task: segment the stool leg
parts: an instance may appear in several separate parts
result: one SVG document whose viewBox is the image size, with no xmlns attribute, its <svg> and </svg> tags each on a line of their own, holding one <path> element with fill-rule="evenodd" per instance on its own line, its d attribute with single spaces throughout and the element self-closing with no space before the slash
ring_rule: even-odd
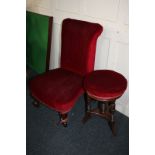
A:
<svg viewBox="0 0 155 155">
<path fill-rule="evenodd" d="M 98 107 L 100 114 L 105 113 L 106 107 L 105 103 L 102 101 L 98 101 Z"/>
<path fill-rule="evenodd" d="M 110 101 L 109 107 L 109 111 L 111 114 L 111 119 L 108 123 L 111 129 L 114 136 L 116 135 L 115 123 L 114 119 L 115 105 L 115 101 L 111 102 Z"/>
<path fill-rule="evenodd" d="M 85 115 L 83 119 L 82 120 L 83 124 L 84 123 L 89 119 L 91 118 L 91 112 L 90 114 L 91 108 L 91 99 L 85 92 L 84 96 L 85 104 Z"/>
<path fill-rule="evenodd" d="M 85 102 L 85 112 L 87 112 L 91 111 L 91 99 L 85 92 L 84 96 Z"/>
</svg>

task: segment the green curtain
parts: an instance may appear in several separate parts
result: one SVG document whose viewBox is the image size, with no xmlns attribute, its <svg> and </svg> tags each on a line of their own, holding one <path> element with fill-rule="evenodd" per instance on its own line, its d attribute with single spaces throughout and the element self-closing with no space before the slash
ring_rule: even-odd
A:
<svg viewBox="0 0 155 155">
<path fill-rule="evenodd" d="M 42 15 L 35 13 L 27 11 L 26 14 L 26 62 L 28 67 L 29 67 L 38 73 L 42 73 L 45 72 L 46 68 L 46 57 L 47 53 L 48 37 L 48 36 L 49 16 Z"/>
</svg>

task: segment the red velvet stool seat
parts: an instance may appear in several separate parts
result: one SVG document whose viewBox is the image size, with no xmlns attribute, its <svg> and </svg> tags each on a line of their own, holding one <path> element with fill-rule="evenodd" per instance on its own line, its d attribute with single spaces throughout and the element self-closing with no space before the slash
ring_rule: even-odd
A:
<svg viewBox="0 0 155 155">
<path fill-rule="evenodd" d="M 111 70 L 98 70 L 90 73 L 85 77 L 84 83 L 84 87 L 86 91 L 85 102 L 86 100 L 86 112 L 83 122 L 86 122 L 93 114 L 98 115 L 107 119 L 111 129 L 112 129 L 113 134 L 115 135 L 115 124 L 113 114 L 114 116 L 115 108 L 115 100 L 122 96 L 127 87 L 127 81 L 124 76 L 119 73 L 116 72 Z M 98 107 L 95 109 L 91 109 L 91 100 L 95 100 L 99 101 L 98 103 Z"/>
</svg>

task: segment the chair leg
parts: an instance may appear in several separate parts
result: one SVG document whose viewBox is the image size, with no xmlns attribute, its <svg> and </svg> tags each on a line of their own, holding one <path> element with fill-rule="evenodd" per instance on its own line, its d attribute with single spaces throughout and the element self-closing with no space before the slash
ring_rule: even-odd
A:
<svg viewBox="0 0 155 155">
<path fill-rule="evenodd" d="M 39 106 L 40 108 L 40 103 L 35 100 L 31 103 L 34 105 L 34 106 L 38 108 Z"/>
<path fill-rule="evenodd" d="M 108 123 L 111 129 L 114 136 L 116 135 L 116 131 L 114 118 L 115 106 L 115 101 L 111 102 L 113 103 L 110 103 L 109 107 L 110 109 L 109 110 L 111 114 L 111 119 Z"/>
<path fill-rule="evenodd" d="M 60 120 L 60 124 L 61 124 L 65 127 L 67 127 L 68 123 L 68 113 L 62 113 L 64 114 L 60 113 L 59 114 Z"/>
<path fill-rule="evenodd" d="M 84 123 L 89 119 L 91 118 L 91 112 L 90 114 L 91 108 L 91 99 L 85 92 L 84 96 L 85 104 L 85 115 L 83 119 L 82 120 L 83 124 Z"/>
</svg>

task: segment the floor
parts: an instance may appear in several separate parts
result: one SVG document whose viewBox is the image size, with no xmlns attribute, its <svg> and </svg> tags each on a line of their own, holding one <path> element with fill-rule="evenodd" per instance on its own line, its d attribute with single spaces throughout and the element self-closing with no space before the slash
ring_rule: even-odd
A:
<svg viewBox="0 0 155 155">
<path fill-rule="evenodd" d="M 42 105 L 38 109 L 32 105 L 33 99 L 31 97 L 27 86 L 27 92 L 26 96 L 27 100 L 26 104 L 27 121 L 26 119 L 27 125 L 27 131 L 26 135 L 27 143 L 27 155 L 129 155 L 129 118 L 120 113 L 116 111 L 115 115 L 117 134 L 114 138 L 109 127 L 105 120 L 98 117 L 94 117 L 85 124 L 84 125 L 81 121 L 84 115 L 84 98 L 82 95 L 76 102 L 75 106 L 69 114 L 69 123 L 67 129 L 58 124 L 59 119 L 56 112 Z M 93 102 L 94 106 L 97 104 Z M 116 104 L 117 107 L 117 101 Z"/>
</svg>

